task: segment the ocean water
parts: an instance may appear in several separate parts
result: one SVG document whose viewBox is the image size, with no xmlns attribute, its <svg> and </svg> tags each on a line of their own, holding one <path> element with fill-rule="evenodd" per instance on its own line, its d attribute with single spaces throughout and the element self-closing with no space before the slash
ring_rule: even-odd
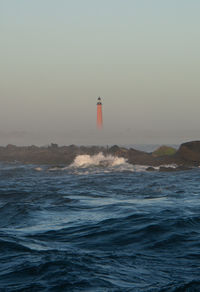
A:
<svg viewBox="0 0 200 292">
<path fill-rule="evenodd" d="M 40 165 L 23 165 L 18 163 L 0 164 L 0 291 L 127 291 L 200 291 L 200 168 L 179 172 L 147 172 L 145 166 L 129 165 L 124 159 L 110 156 L 105 158 L 101 153 L 93 157 L 86 155 L 76 157 L 72 165 L 55 167 Z"/>
</svg>

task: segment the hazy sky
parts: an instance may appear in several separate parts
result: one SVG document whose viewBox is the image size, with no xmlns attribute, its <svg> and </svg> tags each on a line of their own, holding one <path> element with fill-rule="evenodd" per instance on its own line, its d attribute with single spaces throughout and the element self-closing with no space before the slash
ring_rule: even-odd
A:
<svg viewBox="0 0 200 292">
<path fill-rule="evenodd" d="M 11 143 L 19 145 L 24 144 L 35 144 L 40 145 L 55 142 L 59 144 L 105 144 L 178 143 L 192 139 L 200 140 L 200 16 L 200 0 L 55 0 L 0 0 L 0 145 Z M 103 97 L 104 131 L 96 132 L 96 100 L 99 95 Z"/>
</svg>

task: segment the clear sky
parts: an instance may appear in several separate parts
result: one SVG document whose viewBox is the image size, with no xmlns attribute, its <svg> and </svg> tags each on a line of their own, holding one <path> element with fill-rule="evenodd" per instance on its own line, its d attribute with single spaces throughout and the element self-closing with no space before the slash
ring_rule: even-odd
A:
<svg viewBox="0 0 200 292">
<path fill-rule="evenodd" d="M 0 145 L 11 143 L 19 145 L 26 144 L 44 145 L 53 142 L 60 144 L 108 144 L 177 143 L 193 139 L 200 139 L 200 19 L 200 0 L 33 0 L 0 0 Z M 96 132 L 96 100 L 99 95 L 103 97 L 104 128 L 102 132 Z"/>
</svg>

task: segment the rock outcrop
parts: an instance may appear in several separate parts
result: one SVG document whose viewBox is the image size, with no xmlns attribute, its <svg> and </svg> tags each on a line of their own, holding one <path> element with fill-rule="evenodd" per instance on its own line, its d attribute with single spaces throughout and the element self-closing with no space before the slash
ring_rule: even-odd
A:
<svg viewBox="0 0 200 292">
<path fill-rule="evenodd" d="M 176 149 L 172 147 L 168 146 L 162 146 L 160 147 L 153 152 L 152 151 L 152 156 L 154 157 L 169 156 L 174 155 L 176 153 Z"/>
<path fill-rule="evenodd" d="M 187 142 L 182 144 L 176 153 L 176 158 L 182 162 L 182 164 L 186 165 L 199 166 L 200 164 L 200 141 L 190 141 L 192 142 Z"/>
<path fill-rule="evenodd" d="M 191 142 L 183 143 L 177 151 L 171 147 L 165 146 L 161 147 L 152 153 L 148 153 L 131 148 L 129 149 L 115 145 L 111 147 L 90 146 L 79 146 L 73 145 L 60 147 L 56 144 L 52 144 L 47 147 L 38 147 L 33 145 L 26 147 L 18 147 L 14 145 L 8 145 L 5 147 L 0 147 L 0 161 L 9 162 L 17 161 L 22 163 L 37 164 L 43 164 L 68 165 L 72 163 L 77 155 L 84 155 L 82 154 L 94 155 L 101 152 L 105 155 L 111 155 L 126 158 L 128 163 L 134 164 L 147 165 L 149 171 L 154 171 L 154 167 L 162 171 L 186 170 L 191 167 L 200 166 L 200 141 L 193 141 Z M 166 165 L 176 164 L 178 168 L 168 166 Z"/>
</svg>

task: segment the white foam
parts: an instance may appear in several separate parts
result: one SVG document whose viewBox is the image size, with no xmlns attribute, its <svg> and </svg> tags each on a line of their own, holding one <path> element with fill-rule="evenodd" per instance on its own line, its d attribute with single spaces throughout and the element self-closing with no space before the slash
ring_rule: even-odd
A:
<svg viewBox="0 0 200 292">
<path fill-rule="evenodd" d="M 101 152 L 95 155 L 78 155 L 74 160 L 74 161 L 71 165 L 64 167 L 52 167 L 47 170 L 50 171 L 67 171 L 70 173 L 78 175 L 82 175 L 102 173 L 121 172 L 144 172 L 151 166 L 147 165 L 137 165 L 129 164 L 126 158 L 109 155 L 105 155 Z M 161 166 L 166 167 L 171 167 L 175 168 L 178 167 L 174 164 L 170 164 L 172 165 L 161 165 Z M 34 169 L 41 172 L 43 169 L 39 167 L 38 167 Z M 160 166 L 152 167 L 156 170 L 159 170 Z"/>
<path fill-rule="evenodd" d="M 42 171 L 44 170 L 40 167 L 36 167 L 35 169 L 34 167 L 34 170 L 38 171 Z"/>
<path fill-rule="evenodd" d="M 129 164 L 125 158 L 110 155 L 106 155 L 106 157 L 103 153 L 99 153 L 95 155 L 78 155 L 75 159 L 73 163 L 68 167 L 63 168 L 62 170 L 70 169 L 74 171 L 72 172 L 78 174 L 99 173 L 103 172 L 105 173 L 116 172 L 114 171 L 121 172 L 127 171 L 134 172 L 144 172 L 151 166 L 147 165 L 137 165 Z M 154 169 L 158 171 L 160 167 L 168 167 L 175 168 L 178 166 L 175 164 L 171 164 L 167 165 L 163 165 L 157 166 L 158 167 L 153 166 Z"/>
<path fill-rule="evenodd" d="M 159 167 L 172 168 L 177 168 L 177 165 L 175 164 L 165 164 L 158 166 L 153 166 L 153 167 L 155 170 L 159 170 L 161 168 Z"/>
<path fill-rule="evenodd" d="M 100 153 L 92 156 L 88 155 L 78 155 L 75 159 L 71 166 L 72 167 L 86 168 L 91 166 L 95 166 L 110 167 L 123 165 L 128 164 L 124 158 L 122 157 L 116 157 L 111 155 L 105 156 L 104 157 L 103 153 Z"/>
<path fill-rule="evenodd" d="M 63 168 L 59 167 L 61 168 L 57 167 L 51 167 L 53 168 L 49 168 L 48 171 L 56 171 L 63 170 Z"/>
<path fill-rule="evenodd" d="M 125 158 L 110 155 L 106 155 L 106 157 L 103 153 L 99 153 L 95 155 L 78 155 L 75 159 L 74 161 L 69 167 L 63 168 L 63 170 L 70 169 L 74 172 L 73 173 L 79 174 L 92 173 L 102 173 L 102 172 L 106 173 L 115 172 L 115 171 L 120 172 L 128 171 L 132 172 L 136 172 L 147 171 L 145 170 L 149 167 L 148 166 L 136 165 L 129 164 Z"/>
</svg>

